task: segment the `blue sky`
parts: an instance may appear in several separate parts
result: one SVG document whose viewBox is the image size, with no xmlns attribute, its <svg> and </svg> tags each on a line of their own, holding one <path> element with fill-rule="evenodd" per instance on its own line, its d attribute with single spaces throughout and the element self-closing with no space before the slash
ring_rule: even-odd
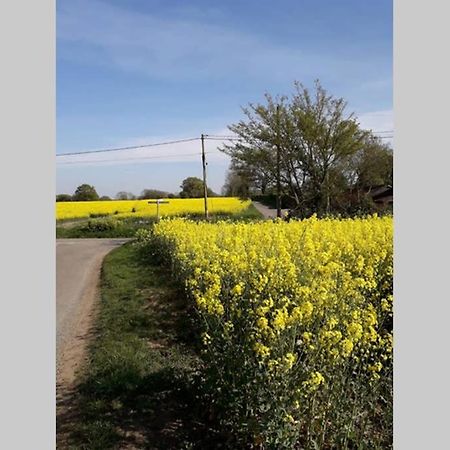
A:
<svg viewBox="0 0 450 450">
<path fill-rule="evenodd" d="M 243 118 L 241 106 L 263 100 L 263 93 L 290 94 L 295 79 L 310 87 L 317 77 L 329 92 L 348 101 L 350 111 L 356 112 L 363 126 L 377 131 L 393 129 L 392 100 L 392 1 L 380 0 L 271 0 L 186 1 L 122 0 L 57 0 L 57 154 L 63 153 L 142 144 L 193 137 L 202 134 L 228 134 L 227 126 Z M 178 193 L 182 179 L 191 175 L 201 177 L 200 142 L 194 142 L 107 154 L 57 157 L 56 193 L 72 193 L 80 183 L 93 184 L 100 195 L 114 196 L 118 191 L 125 190 L 138 194 L 145 188 L 157 188 Z M 208 183 L 215 191 L 220 192 L 229 162 L 227 157 L 216 150 L 218 141 L 207 141 Z"/>
</svg>

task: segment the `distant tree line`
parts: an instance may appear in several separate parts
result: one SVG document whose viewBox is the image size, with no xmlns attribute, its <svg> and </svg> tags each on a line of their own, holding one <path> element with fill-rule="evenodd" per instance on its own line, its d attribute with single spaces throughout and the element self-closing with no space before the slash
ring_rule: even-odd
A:
<svg viewBox="0 0 450 450">
<path fill-rule="evenodd" d="M 347 104 L 343 99 L 332 97 L 317 80 L 312 92 L 300 83 L 295 83 L 295 89 L 290 97 L 265 95 L 265 102 L 261 104 L 251 104 L 243 110 L 245 119 L 228 127 L 238 138 L 219 149 L 231 157 L 231 163 L 222 194 L 229 196 L 274 196 L 276 192 L 278 167 L 284 206 L 295 208 L 299 215 L 304 217 L 315 213 L 319 214 L 352 213 L 360 211 L 370 212 L 374 206 L 369 193 L 373 187 L 383 185 L 393 187 L 393 149 L 370 131 L 362 129 L 353 114 L 346 112 Z"/>
<path fill-rule="evenodd" d="M 181 185 L 181 191 L 177 194 L 155 189 L 144 189 L 139 196 L 136 196 L 132 193 L 124 191 L 118 192 L 115 197 L 116 200 L 136 200 L 166 198 L 201 198 L 204 194 L 204 184 L 202 180 L 196 177 L 189 177 L 184 179 Z M 94 201 L 111 200 L 111 198 L 107 196 L 100 197 L 96 191 L 95 187 L 87 184 L 83 184 L 77 187 L 73 195 L 65 194 L 60 194 L 56 195 L 56 202 L 79 201 Z M 212 197 L 218 195 L 208 188 L 207 191 L 207 195 Z"/>
<path fill-rule="evenodd" d="M 86 201 L 111 200 L 111 198 L 107 196 L 100 197 L 96 191 L 95 187 L 91 185 L 87 184 L 83 184 L 78 186 L 75 191 L 73 195 L 65 194 L 56 194 L 56 202 L 77 201 Z"/>
</svg>

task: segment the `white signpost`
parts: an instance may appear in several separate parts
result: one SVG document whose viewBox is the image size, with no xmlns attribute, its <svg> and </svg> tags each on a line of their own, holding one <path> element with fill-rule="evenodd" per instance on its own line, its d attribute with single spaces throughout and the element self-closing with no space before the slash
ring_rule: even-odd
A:
<svg viewBox="0 0 450 450">
<path fill-rule="evenodd" d="M 159 223 L 160 218 L 159 207 L 160 204 L 168 204 L 169 202 L 169 201 L 162 199 L 156 199 L 158 200 L 154 200 L 148 201 L 148 204 L 156 204 L 157 206 L 157 220 Z"/>
</svg>

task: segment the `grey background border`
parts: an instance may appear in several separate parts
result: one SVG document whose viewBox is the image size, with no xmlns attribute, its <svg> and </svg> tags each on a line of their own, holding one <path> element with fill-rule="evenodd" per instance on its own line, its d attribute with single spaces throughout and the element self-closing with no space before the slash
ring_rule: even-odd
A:
<svg viewBox="0 0 450 450">
<path fill-rule="evenodd" d="M 0 407 L 1 413 L 0 448 L 10 450 L 55 449 L 55 244 L 54 233 L 55 149 L 55 2 L 47 0 L 31 1 L 11 0 L 0 2 L 0 48 L 1 60 L 0 82 L 1 190 L 2 194 L 0 229 L 2 262 L 0 276 L 0 357 Z"/>
<path fill-rule="evenodd" d="M 450 5 L 446 1 L 394 0 L 394 111 L 395 139 L 394 174 L 395 182 L 394 303 L 394 449 L 439 449 L 450 448 L 448 433 L 449 411 L 449 323 L 449 235 L 450 230 L 448 193 L 449 167 L 448 118 L 450 67 L 448 58 L 450 37 L 448 22 Z"/>
<path fill-rule="evenodd" d="M 2 170 L 0 179 L 3 194 L 0 220 L 2 266 L 1 273 L 0 351 L 1 356 L 0 389 L 1 420 L 0 449 L 50 449 L 55 447 L 55 250 L 54 227 L 55 159 L 55 1 L 44 0 L 32 1 L 11 0 L 0 4 L 0 22 L 2 66 L 0 90 L 1 106 Z M 449 81 L 448 44 L 450 40 L 448 22 L 450 5 L 445 1 L 394 0 L 395 213 L 395 441 L 394 449 L 439 449 L 448 447 L 447 431 L 449 396 L 448 341 L 449 314 L 448 273 L 449 235 L 448 192 L 448 128 Z"/>
</svg>

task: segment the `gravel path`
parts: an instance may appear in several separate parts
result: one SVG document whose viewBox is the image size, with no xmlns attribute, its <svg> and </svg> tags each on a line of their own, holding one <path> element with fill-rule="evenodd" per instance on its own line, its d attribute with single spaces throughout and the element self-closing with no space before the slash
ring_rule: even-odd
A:
<svg viewBox="0 0 450 450">
<path fill-rule="evenodd" d="M 56 239 L 56 358 L 57 386 L 70 385 L 74 380 L 74 374 L 82 360 L 91 323 L 102 261 L 105 255 L 114 248 L 124 243 L 129 239 Z"/>
<path fill-rule="evenodd" d="M 262 204 L 263 203 L 252 201 L 254 202 L 252 202 L 256 209 L 267 219 L 272 219 L 277 217 L 277 212 L 276 208 L 270 208 Z M 288 213 L 288 209 L 282 209 L 281 211 L 283 216 Z"/>
</svg>

